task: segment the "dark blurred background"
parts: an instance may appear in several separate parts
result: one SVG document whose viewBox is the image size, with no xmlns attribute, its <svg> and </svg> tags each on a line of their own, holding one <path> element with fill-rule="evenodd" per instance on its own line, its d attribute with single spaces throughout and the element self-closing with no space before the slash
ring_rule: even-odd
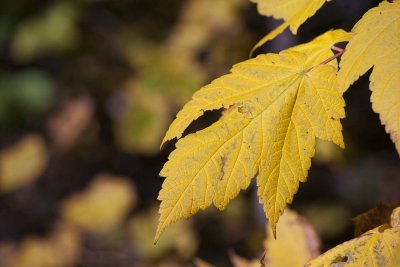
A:
<svg viewBox="0 0 400 267">
<path fill-rule="evenodd" d="M 229 266 L 228 249 L 248 258 L 262 257 L 265 234 L 265 216 L 258 203 L 254 186 L 242 193 L 222 213 L 210 208 L 185 221 L 170 226 L 157 245 L 153 246 L 158 206 L 157 195 L 163 179 L 157 175 L 174 146 L 174 141 L 159 151 L 160 140 L 176 113 L 190 98 L 193 92 L 213 79 L 228 72 L 232 64 L 245 60 L 251 47 L 264 35 L 281 23 L 257 14 L 255 5 L 246 0 L 77 0 L 71 1 L 5 0 L 0 2 L 0 266 L 22 267 L 83 266 L 87 267 L 128 266 L 192 266 L 193 259 L 197 257 L 221 266 Z M 367 77 L 363 77 L 345 94 L 347 118 L 343 121 L 346 150 L 342 151 L 331 143 L 319 142 L 307 183 L 301 185 L 292 207 L 312 223 L 321 237 L 323 251 L 353 237 L 352 217 L 381 203 L 399 203 L 400 167 L 398 154 L 375 113 L 371 110 Z M 336 0 L 328 3 L 301 27 L 296 37 L 286 32 L 260 49 L 256 53 L 276 52 L 302 42 L 306 42 L 329 29 L 338 28 L 349 30 L 365 11 L 380 1 L 356 1 Z M 211 112 L 191 126 L 191 132 L 205 127 L 218 117 L 218 112 Z"/>
</svg>

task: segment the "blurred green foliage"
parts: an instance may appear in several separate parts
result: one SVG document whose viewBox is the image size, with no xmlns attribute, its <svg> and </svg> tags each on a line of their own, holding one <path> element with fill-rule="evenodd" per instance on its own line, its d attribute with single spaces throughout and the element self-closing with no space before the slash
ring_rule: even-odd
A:
<svg viewBox="0 0 400 267">
<path fill-rule="evenodd" d="M 76 45 L 78 40 L 78 34 L 76 22 L 78 16 L 76 7 L 70 3 L 66 2 L 56 2 L 39 13 L 21 22 L 17 27 L 11 43 L 10 51 L 13 58 L 19 62 L 27 62 L 48 53 L 59 52 L 69 49 Z"/>
<path fill-rule="evenodd" d="M 3 124 L 3 128 L 7 121 L 13 120 L 15 115 L 17 114 L 26 120 L 36 117 L 50 108 L 53 104 L 55 93 L 54 84 L 51 77 L 46 72 L 35 69 L 27 69 L 25 70 L 10 74 L 0 73 L 0 125 Z"/>
</svg>

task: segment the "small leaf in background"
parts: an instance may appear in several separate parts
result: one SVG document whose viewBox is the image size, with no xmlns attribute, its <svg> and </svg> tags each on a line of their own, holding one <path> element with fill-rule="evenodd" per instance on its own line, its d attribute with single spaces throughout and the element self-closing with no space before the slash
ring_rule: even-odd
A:
<svg viewBox="0 0 400 267">
<path fill-rule="evenodd" d="M 0 76 L 0 122 L 4 122 L 6 120 L 15 120 L 16 113 L 21 116 L 23 116 L 27 120 L 32 119 L 32 116 L 36 116 L 41 114 L 53 104 L 54 98 L 54 85 L 51 77 L 46 73 L 37 69 L 25 69 L 11 75 L 3 72 Z"/>
<path fill-rule="evenodd" d="M 148 261 L 152 261 L 157 260 L 170 253 L 171 253 L 171 249 L 177 257 L 182 260 L 187 260 L 193 257 L 193 256 L 197 250 L 197 239 L 193 231 L 191 221 L 185 220 L 186 221 L 181 221 L 171 227 L 166 231 L 164 236 L 158 241 L 156 247 L 154 244 L 153 236 L 157 226 L 157 221 L 158 215 L 156 207 L 150 209 L 146 212 L 135 215 L 130 221 L 129 226 L 134 250 L 144 259 Z"/>
<path fill-rule="evenodd" d="M 219 35 L 234 32 L 240 29 L 239 15 L 241 9 L 245 6 L 246 2 L 241 0 L 232 0 L 228 1 L 222 0 L 190 0 L 185 2 L 180 14 L 181 14 L 177 24 L 166 43 L 169 50 L 176 55 L 179 55 L 185 57 L 194 58 L 211 42 Z"/>
<path fill-rule="evenodd" d="M 12 244 L 0 244 L 0 254 L 2 266 L 13 267 L 73 267 L 79 257 L 79 253 L 81 241 L 80 233 L 72 226 L 64 223 L 59 223 L 54 231 L 48 238 L 28 237 L 20 242 L 18 245 Z"/>
<path fill-rule="evenodd" d="M 0 153 L 0 192 L 4 193 L 13 191 L 19 188 L 27 185 L 35 181 L 44 171 L 48 163 L 48 156 L 45 142 L 41 136 L 34 134 L 25 137 L 16 144 L 8 148 L 3 149 Z"/>
<path fill-rule="evenodd" d="M 14 59 L 19 62 L 26 62 L 47 54 L 66 50 L 71 48 L 78 42 L 78 34 L 76 25 L 77 17 L 77 11 L 71 2 L 56 2 L 45 10 L 35 16 L 25 20 L 20 24 L 18 26 L 11 42 L 11 54 Z"/>
<path fill-rule="evenodd" d="M 280 225 L 277 231 L 277 239 L 274 239 L 271 229 L 268 226 L 268 235 L 265 244 L 266 249 L 265 252 L 265 266 L 270 267 L 285 267 L 289 266 L 294 267 L 301 267 L 310 260 L 320 254 L 320 246 L 321 246 L 319 237 L 314 227 L 303 218 L 295 212 L 287 208 L 284 212 L 280 220 Z"/>
<path fill-rule="evenodd" d="M 135 152 L 150 155 L 158 153 L 161 140 L 169 121 L 169 112 L 166 100 L 159 92 L 153 92 L 144 90 L 142 85 L 137 83 L 135 79 L 131 79 L 126 84 L 126 89 L 122 94 L 124 104 L 117 116 L 115 128 L 117 137 L 116 141 L 120 148 L 128 152 Z"/>
<path fill-rule="evenodd" d="M 130 210 L 136 203 L 136 194 L 132 184 L 124 177 L 120 177 L 107 174 L 98 174 L 88 187 L 83 192 L 75 194 L 63 203 L 62 212 L 64 218 L 68 221 L 78 226 L 82 229 L 91 232 L 104 232 L 118 225 L 124 218 Z"/>
<path fill-rule="evenodd" d="M 77 140 L 82 133 L 88 126 L 92 120 L 94 109 L 92 101 L 89 96 L 85 95 L 86 96 L 81 96 L 75 99 L 71 99 L 64 102 L 61 107 L 59 112 L 51 116 L 48 122 L 48 129 L 53 142 L 55 146 L 63 150 L 69 149 L 70 147 L 74 145 Z"/>
<path fill-rule="evenodd" d="M 314 267 L 344 266 L 353 267 L 363 266 L 367 267 L 371 266 L 388 267 L 396 267 L 400 252 L 400 225 L 396 223 L 400 220 L 400 208 L 393 210 L 391 223 L 392 227 L 388 225 L 382 225 L 365 233 L 361 236 L 337 246 L 309 262 L 306 266 L 310 267 Z"/>
<path fill-rule="evenodd" d="M 369 230 L 384 224 L 389 224 L 394 205 L 387 205 L 380 203 L 377 207 L 370 210 L 353 218 L 353 222 L 355 227 L 355 236 L 359 236 Z"/>
<path fill-rule="evenodd" d="M 111 104 L 111 112 L 115 119 L 116 140 L 119 147 L 126 152 L 153 155 L 159 152 L 159 148 L 162 136 L 168 126 L 171 117 L 176 107 L 180 107 L 189 99 L 192 94 L 205 80 L 205 74 L 195 60 L 183 58 L 179 55 L 175 55 L 168 52 L 164 46 L 160 46 L 146 40 L 138 39 L 129 43 L 131 44 L 123 49 L 128 62 L 136 71 L 135 75 L 127 79 L 122 92 L 114 97 L 115 102 L 123 102 L 116 105 Z"/>
<path fill-rule="evenodd" d="M 169 103 L 181 106 L 190 99 L 193 92 L 204 83 L 206 77 L 204 71 L 194 59 L 182 58 L 180 54 L 171 54 L 163 46 L 159 46 L 146 40 L 136 40 L 133 44 L 125 48 L 125 52 L 128 63 L 138 72 L 135 77 L 137 86 L 136 90 L 140 90 L 144 93 L 159 93 L 163 95 Z M 129 79 L 127 82 L 130 83 Z"/>
</svg>

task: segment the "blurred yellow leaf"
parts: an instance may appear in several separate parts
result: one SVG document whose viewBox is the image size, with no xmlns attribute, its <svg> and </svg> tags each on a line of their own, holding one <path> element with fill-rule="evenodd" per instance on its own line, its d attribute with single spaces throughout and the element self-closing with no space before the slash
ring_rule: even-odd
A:
<svg viewBox="0 0 400 267">
<path fill-rule="evenodd" d="M 9 192 L 31 183 L 41 175 L 45 169 L 48 163 L 48 157 L 44 140 L 38 135 L 33 134 L 25 137 L 12 147 L 5 149 L 0 152 L 0 192 Z"/>
<path fill-rule="evenodd" d="M 181 106 L 189 99 L 192 94 L 204 81 L 206 76 L 204 71 L 194 59 L 183 57 L 181 55 L 168 52 L 164 46 L 157 45 L 149 41 L 143 40 L 135 40 L 133 44 L 125 48 L 125 52 L 127 59 L 133 68 L 137 69 L 137 73 L 135 76 L 136 83 L 135 88 L 149 94 L 154 93 L 159 93 L 171 103 Z M 132 83 L 132 79 L 128 79 L 128 88 Z"/>
<path fill-rule="evenodd" d="M 330 250 L 310 262 L 306 266 L 312 267 L 314 266 L 323 267 L 333 266 L 331 265 L 340 266 L 353 267 L 363 266 L 367 267 L 371 266 L 388 267 L 396 267 L 400 252 L 400 207 L 393 211 L 391 221 L 392 228 L 388 225 L 382 225 L 374 229 L 367 232 L 361 236 L 344 243 Z"/>
<path fill-rule="evenodd" d="M 218 35 L 228 32 L 236 31 L 240 29 L 239 18 L 239 12 L 246 2 L 242 0 L 190 0 L 185 2 L 181 11 L 181 15 L 177 25 L 168 40 L 166 45 L 171 52 L 182 57 L 196 57 L 208 44 L 210 42 Z"/>
<path fill-rule="evenodd" d="M 64 202 L 62 208 L 63 217 L 68 221 L 78 226 L 84 230 L 97 232 L 101 232 L 109 230 L 119 224 L 127 213 L 136 203 L 136 195 L 133 186 L 126 178 L 115 176 L 108 174 L 99 174 L 92 182 L 87 189 L 80 193 L 75 194 Z"/>
<path fill-rule="evenodd" d="M 68 224 L 60 223 L 50 237 L 48 238 L 29 237 L 23 240 L 18 246 L 2 244 L 0 248 L 1 261 L 7 263 L 3 266 L 12 267 L 72 267 L 77 260 L 79 253 L 81 238 L 79 232 L 74 228 Z"/>
<path fill-rule="evenodd" d="M 78 35 L 76 25 L 77 15 L 77 11 L 71 2 L 56 2 L 47 9 L 35 16 L 22 22 L 17 27 L 15 35 L 13 37 L 11 44 L 11 53 L 14 59 L 21 62 L 25 62 L 34 59 L 39 56 L 50 53 L 62 51 L 71 48 L 77 43 Z"/>
<path fill-rule="evenodd" d="M 277 230 L 277 239 L 274 239 L 271 229 L 268 226 L 268 235 L 265 244 L 266 249 L 265 256 L 265 266 L 274 267 L 285 267 L 289 266 L 294 267 L 298 267 L 302 266 L 320 253 L 320 241 L 318 235 L 313 227 L 302 217 L 295 212 L 287 208 L 280 219 L 280 226 Z"/>
<path fill-rule="evenodd" d="M 157 226 L 157 220 L 158 214 L 155 206 L 148 211 L 136 215 L 130 220 L 129 227 L 132 239 L 132 243 L 135 251 L 143 258 L 149 260 L 154 260 L 159 259 L 174 250 L 179 259 L 184 260 L 188 260 L 193 256 L 197 249 L 197 239 L 193 232 L 191 222 L 186 220 L 185 221 L 181 221 L 169 228 L 158 242 L 156 246 L 154 244 L 153 236 Z"/>
</svg>

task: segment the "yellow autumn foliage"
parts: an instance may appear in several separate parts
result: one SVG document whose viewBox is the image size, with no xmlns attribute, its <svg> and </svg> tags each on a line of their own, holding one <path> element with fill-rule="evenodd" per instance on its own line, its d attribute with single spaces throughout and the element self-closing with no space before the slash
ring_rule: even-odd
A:
<svg viewBox="0 0 400 267">
<path fill-rule="evenodd" d="M 228 110 L 221 119 L 209 127 L 179 140 L 160 174 L 166 178 L 159 194 L 160 206 L 160 219 L 156 237 L 156 241 L 167 225 L 181 218 L 189 216 L 213 204 L 220 209 L 224 209 L 230 200 L 237 196 L 240 190 L 247 188 L 252 178 L 257 176 L 258 192 L 260 198 L 275 233 L 276 224 L 287 203 L 291 202 L 300 182 L 304 182 L 311 163 L 310 159 L 314 154 L 315 138 L 331 141 L 344 148 L 340 120 L 344 115 L 344 101 L 336 87 L 336 79 L 337 63 L 318 65 L 321 61 L 334 54 L 329 48 L 335 43 L 347 40 L 352 36 L 341 30 L 327 32 L 309 43 L 286 50 L 278 54 L 267 54 L 235 65 L 229 74 L 217 79 L 197 92 L 178 114 L 165 136 L 164 141 L 180 137 L 187 126 L 207 110 L 224 108 Z"/>
</svg>

